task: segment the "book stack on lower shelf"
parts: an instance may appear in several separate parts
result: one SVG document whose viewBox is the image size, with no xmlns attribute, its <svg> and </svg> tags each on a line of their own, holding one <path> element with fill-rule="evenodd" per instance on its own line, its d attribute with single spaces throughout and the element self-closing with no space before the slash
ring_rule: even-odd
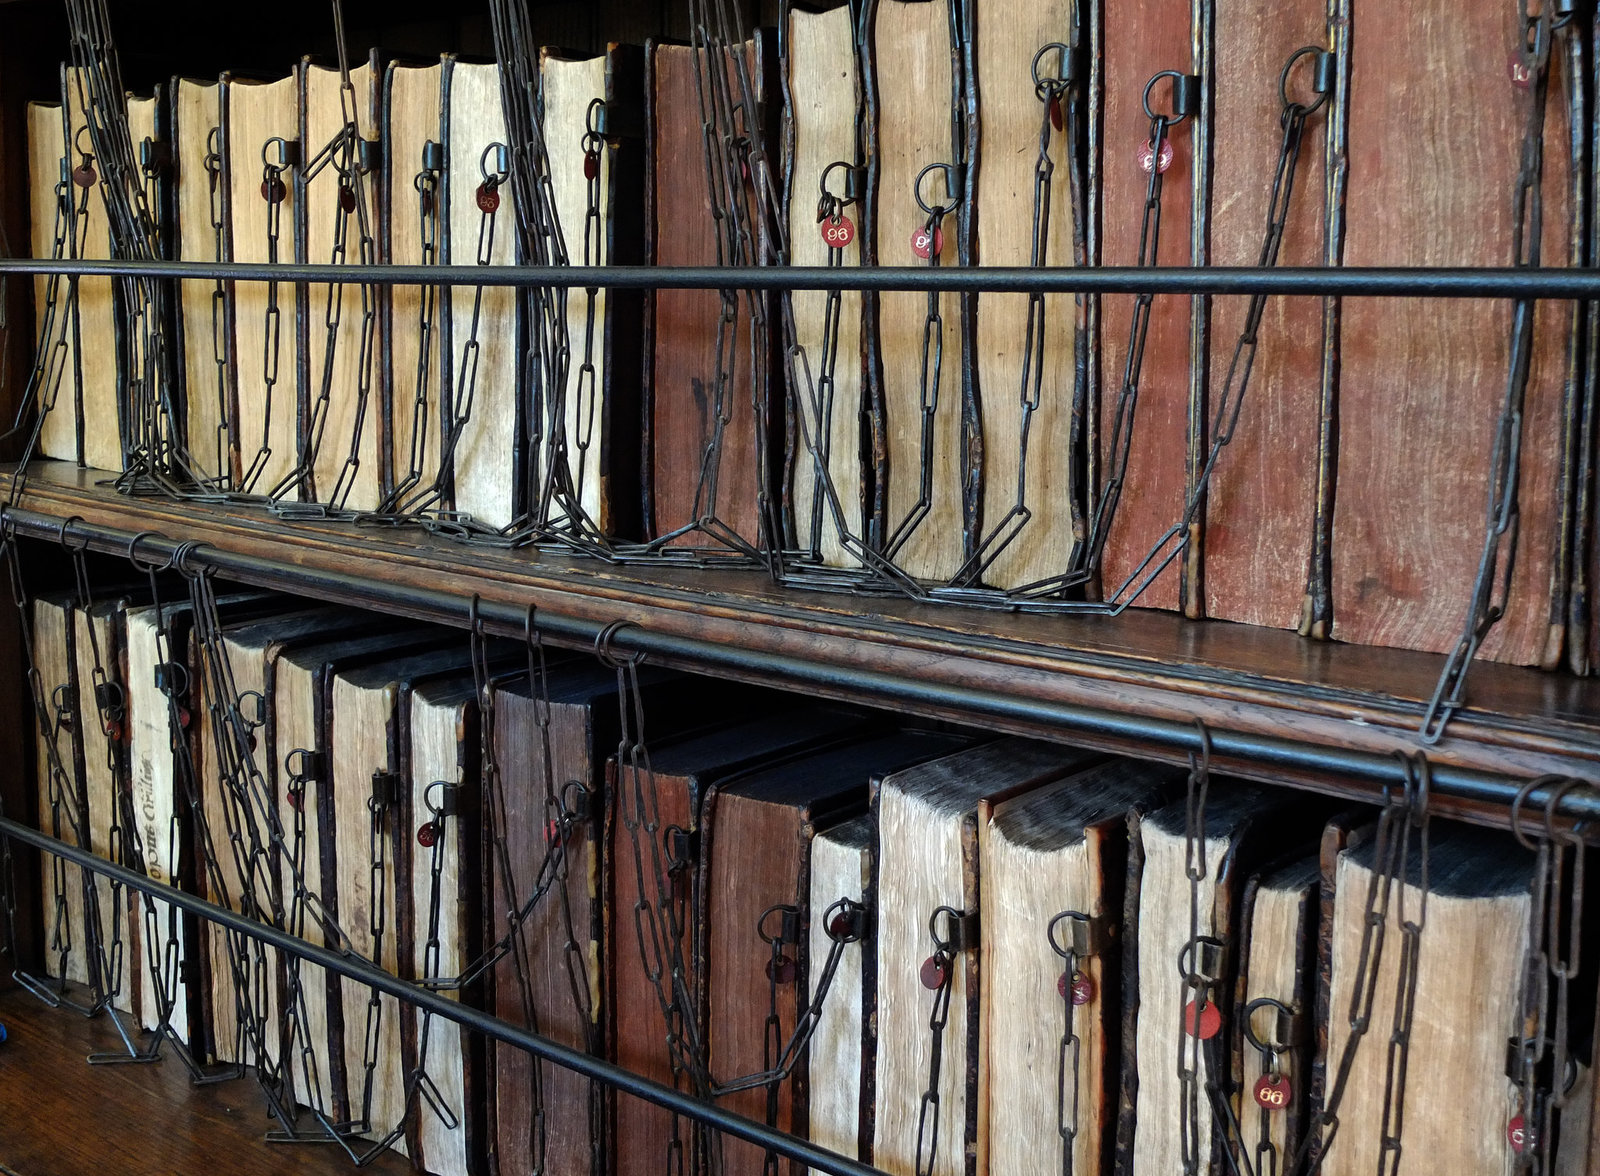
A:
<svg viewBox="0 0 1600 1176">
<path fill-rule="evenodd" d="M 1518 838 L 1432 816 L 1425 759 L 1380 806 L 1347 806 L 1216 776 L 1203 754 L 1186 771 L 1068 746 L 904 720 L 662 669 L 432 628 L 258 592 L 217 593 L 206 576 L 160 574 L 116 592 L 43 591 L 27 607 L 41 718 L 37 813 L 51 835 L 595 1057 L 887 1173 L 1129 1172 L 1264 1161 L 1358 1173 L 1395 1150 L 1464 1172 L 1500 1172 L 1538 1155 L 1571 1172 L 1587 1152 L 1595 972 L 1567 943 L 1584 893 L 1572 835 L 1530 810 L 1515 819 Z M 196 1067 L 250 1068 L 285 1130 L 340 1141 L 353 1158 L 393 1149 L 425 1173 L 768 1170 L 778 1154 L 461 1028 L 360 982 L 182 916 L 175 906 L 47 864 L 38 879 L 47 949 L 35 986 L 118 1019 L 135 1048 L 167 1047 Z M 95 750 L 107 755 L 109 788 L 85 772 Z"/>
</svg>

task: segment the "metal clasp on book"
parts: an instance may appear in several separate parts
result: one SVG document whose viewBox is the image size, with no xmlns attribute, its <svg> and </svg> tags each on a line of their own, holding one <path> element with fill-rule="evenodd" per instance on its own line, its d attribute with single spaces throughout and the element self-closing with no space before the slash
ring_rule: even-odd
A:
<svg viewBox="0 0 1600 1176">
<path fill-rule="evenodd" d="M 382 808 L 398 804 L 401 796 L 401 779 L 398 773 L 382 770 L 373 772 L 371 779 L 372 807 Z"/>
<path fill-rule="evenodd" d="M 1059 956 L 1080 959 L 1101 954 L 1109 947 L 1116 933 L 1116 922 L 1108 916 L 1091 916 L 1071 910 L 1058 913 L 1050 922 L 1047 932 L 1051 946 Z"/>
<path fill-rule="evenodd" d="M 1183 946 L 1178 958 L 1178 966 L 1181 977 L 1209 988 L 1220 980 L 1223 967 L 1224 945 L 1219 938 L 1200 936 Z"/>
<path fill-rule="evenodd" d="M 1309 1022 L 1304 1013 L 1285 1003 L 1269 997 L 1261 997 L 1248 1002 L 1244 1009 L 1243 1033 L 1250 1045 L 1260 1051 L 1275 1055 L 1304 1044 L 1309 1040 Z M 1271 1023 L 1271 1031 L 1264 1036 L 1256 1030 L 1258 1020 L 1256 1013 L 1268 1009 L 1274 1014 Z"/>
<path fill-rule="evenodd" d="M 795 944 L 799 942 L 801 921 L 799 909 L 793 905 L 777 904 L 766 909 L 758 920 L 758 936 L 767 944 Z M 772 925 L 772 918 L 776 913 L 778 917 L 775 929 Z"/>
<path fill-rule="evenodd" d="M 930 936 L 941 949 L 953 952 L 974 951 L 979 945 L 980 922 L 978 913 L 962 911 L 949 906 L 939 906 L 930 917 L 928 927 Z M 940 932 L 941 919 L 943 920 L 944 932 Z"/>
<path fill-rule="evenodd" d="M 1174 125 L 1199 112 L 1202 79 L 1197 75 L 1187 75 L 1175 70 L 1164 70 L 1153 75 L 1144 88 L 1142 102 L 1145 113 L 1152 120 L 1161 119 L 1169 125 Z M 1170 109 L 1167 113 L 1159 113 L 1151 106 L 1151 95 L 1158 82 L 1165 78 L 1171 80 Z"/>
</svg>

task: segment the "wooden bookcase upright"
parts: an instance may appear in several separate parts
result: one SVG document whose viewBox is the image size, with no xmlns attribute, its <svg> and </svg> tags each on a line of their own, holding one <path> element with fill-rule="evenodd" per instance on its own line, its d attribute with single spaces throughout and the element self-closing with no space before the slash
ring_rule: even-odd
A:
<svg viewBox="0 0 1600 1176">
<path fill-rule="evenodd" d="M 217 508 L 119 496 L 93 472 L 53 464 L 33 470 L 18 503 L 28 519 L 21 532 L 42 539 L 65 519 L 79 520 L 93 547 L 114 554 L 140 531 L 204 544 L 205 557 L 231 580 L 463 627 L 469 597 L 514 616 L 531 606 L 566 627 L 551 638 L 581 647 L 602 626 L 625 620 L 664 665 L 1180 764 L 1187 755 L 1184 733 L 1200 718 L 1215 732 L 1217 771 L 1352 798 L 1375 799 L 1390 755 L 1416 749 L 1415 730 L 1442 668 L 1438 656 L 1306 642 L 1292 634 L 1134 610 L 1114 619 L 1023 615 L 778 590 L 760 573 L 607 567 L 535 552 L 488 552 L 411 534 L 364 534 L 357 544 L 339 527 Z M 1521 780 L 1548 773 L 1591 776 L 1600 751 L 1600 681 L 1483 663 L 1473 670 L 1470 706 L 1428 755 L 1442 784 L 1435 812 L 1504 826 L 1506 808 L 1473 788 L 1495 778 Z M 262 29 L 227 33 L 198 29 L 189 5 L 127 4 L 125 66 L 140 79 L 284 63 L 331 41 L 325 7 L 309 3 L 259 12 Z M 67 54 L 64 21 L 55 0 L 15 0 L 0 9 L 0 175 L 26 176 L 23 103 L 49 94 L 56 62 Z M 648 34 L 677 32 L 683 1 L 611 0 L 543 6 L 553 42 L 580 46 L 598 35 L 641 40 Z M 353 44 L 392 37 L 416 46 L 484 48 L 487 26 L 474 15 L 440 18 L 427 5 L 348 4 Z M 0 761 L 27 764 L 33 747 L 14 611 L 0 609 Z M 14 416 L 30 358 L 30 283 L 12 280 L 4 289 L 11 337 L 0 385 L 0 420 Z M 26 187 L 0 184 L 0 220 L 11 243 L 28 241 Z M 7 813 L 29 812 L 32 774 L 0 774 Z M 38 911 L 24 854 L 19 854 L 19 910 Z M 36 963 L 40 934 L 24 922 L 21 952 Z M 13 489 L 10 470 L 0 473 L 0 497 Z"/>
</svg>

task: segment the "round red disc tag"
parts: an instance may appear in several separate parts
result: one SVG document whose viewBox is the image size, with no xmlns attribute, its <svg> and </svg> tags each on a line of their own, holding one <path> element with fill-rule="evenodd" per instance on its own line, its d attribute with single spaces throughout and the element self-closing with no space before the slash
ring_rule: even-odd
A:
<svg viewBox="0 0 1600 1176">
<path fill-rule="evenodd" d="M 434 822 L 429 822 L 419 827 L 417 834 L 417 842 L 424 848 L 432 848 L 437 841 L 437 830 Z"/>
<path fill-rule="evenodd" d="M 500 196 L 496 187 L 492 187 L 486 184 L 481 184 L 478 189 L 476 195 L 476 202 L 481 211 L 488 214 L 496 213 L 500 205 Z"/>
<path fill-rule="evenodd" d="M 821 237 L 830 248 L 841 249 L 850 245 L 854 240 L 856 231 L 852 220 L 841 213 L 837 218 L 825 218 L 820 225 Z"/>
<path fill-rule="evenodd" d="M 1197 1013 L 1194 1001 L 1190 1001 L 1185 1007 L 1183 1024 L 1186 1032 L 1203 1040 L 1208 1040 L 1216 1035 L 1222 1026 L 1220 1012 L 1214 1001 L 1207 1001 Z"/>
<path fill-rule="evenodd" d="M 1507 1133 L 1508 1142 L 1515 1152 L 1520 1153 L 1530 1144 L 1532 1133 L 1526 1129 L 1524 1116 L 1519 1114 L 1513 1117 L 1508 1124 Z"/>
<path fill-rule="evenodd" d="M 792 983 L 795 977 L 795 962 L 785 955 L 780 955 L 775 961 L 769 958 L 765 966 L 769 980 L 779 984 L 787 984 Z"/>
<path fill-rule="evenodd" d="M 598 152 L 586 152 L 583 167 L 585 180 L 593 180 L 599 175 L 600 159 Z"/>
<path fill-rule="evenodd" d="M 1144 141 L 1139 146 L 1137 153 L 1138 162 L 1142 170 L 1148 173 L 1151 169 L 1151 162 L 1153 154 L 1152 145 L 1149 141 Z M 1174 156 L 1174 151 L 1170 140 L 1163 139 L 1159 160 L 1159 171 L 1164 174 L 1171 166 Z"/>
<path fill-rule="evenodd" d="M 947 967 L 935 956 L 931 956 L 923 962 L 920 971 L 920 979 L 923 986 L 928 989 L 935 990 L 941 987 L 945 982 L 947 974 Z"/>
<path fill-rule="evenodd" d="M 274 178 L 272 179 L 264 179 L 261 186 L 261 194 L 263 199 L 270 203 L 280 203 L 287 194 L 286 184 L 280 179 Z"/>
<path fill-rule="evenodd" d="M 88 188 L 94 185 L 97 179 L 97 173 L 93 165 L 85 164 L 73 170 L 71 174 L 73 182 L 81 188 Z"/>
<path fill-rule="evenodd" d="M 1268 1110 L 1283 1109 L 1288 1105 L 1292 1096 L 1292 1088 L 1286 1075 L 1280 1075 L 1276 1079 L 1270 1074 L 1263 1074 L 1254 1085 L 1253 1095 L 1258 1105 Z"/>
<path fill-rule="evenodd" d="M 943 241 L 941 229 L 936 228 L 930 238 L 926 226 L 919 226 L 912 235 L 911 244 L 913 254 L 922 259 L 929 259 L 932 254 L 942 254 Z"/>
<path fill-rule="evenodd" d="M 1088 974 L 1078 971 L 1071 974 L 1070 981 L 1070 996 L 1074 1006 L 1086 1005 L 1094 1000 L 1097 990 L 1094 980 Z M 1058 980 L 1058 995 L 1065 997 L 1069 990 L 1069 975 L 1064 971 Z"/>
<path fill-rule="evenodd" d="M 1508 60 L 1508 69 L 1509 77 L 1513 85 L 1520 89 L 1527 89 L 1531 84 L 1533 77 L 1533 69 L 1525 63 L 1519 54 L 1513 53 Z"/>
</svg>

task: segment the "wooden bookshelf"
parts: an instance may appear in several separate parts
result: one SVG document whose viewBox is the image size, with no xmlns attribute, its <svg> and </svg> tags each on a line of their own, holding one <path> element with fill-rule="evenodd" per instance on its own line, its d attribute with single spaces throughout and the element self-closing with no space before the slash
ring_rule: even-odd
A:
<svg viewBox="0 0 1600 1176">
<path fill-rule="evenodd" d="M 665 656 L 668 663 L 904 711 L 967 722 L 981 716 L 917 696 L 919 686 L 949 686 L 983 691 L 1012 713 L 984 714 L 983 724 L 1017 733 L 1089 743 L 1145 758 L 1182 759 L 1182 752 L 1138 740 L 1086 733 L 1025 712 L 1034 704 L 1209 727 L 1376 755 L 1418 750 L 1417 727 L 1444 660 L 1436 655 L 1309 641 L 1294 633 L 1134 609 L 1115 617 L 1019 614 L 885 598 L 790 590 L 775 586 L 764 572 L 615 564 L 543 551 L 477 548 L 413 531 L 281 518 L 264 511 L 122 496 L 107 484 L 109 475 L 59 462 L 31 466 L 19 506 L 58 521 L 77 520 L 132 536 L 143 531 L 281 565 L 235 576 L 259 585 L 427 619 L 463 622 L 464 606 L 448 617 L 407 602 L 396 589 L 417 589 L 592 622 L 628 621 L 651 633 L 683 638 L 724 653 L 752 655 L 744 665 Z M 1428 756 L 1433 764 L 1522 778 L 1554 773 L 1588 776 L 1600 748 L 1600 681 L 1484 662 L 1472 667 L 1469 702 Z M 1335 770 L 1284 770 L 1283 766 L 1236 757 L 1218 759 L 1218 769 L 1271 782 L 1291 781 L 1348 796 L 1374 794 Z M 1440 812 L 1501 822 L 1504 812 L 1440 799 Z M 757 664 L 763 658 L 809 667 L 804 682 Z M 0 473 L 0 495 L 9 492 L 11 472 Z"/>
</svg>

